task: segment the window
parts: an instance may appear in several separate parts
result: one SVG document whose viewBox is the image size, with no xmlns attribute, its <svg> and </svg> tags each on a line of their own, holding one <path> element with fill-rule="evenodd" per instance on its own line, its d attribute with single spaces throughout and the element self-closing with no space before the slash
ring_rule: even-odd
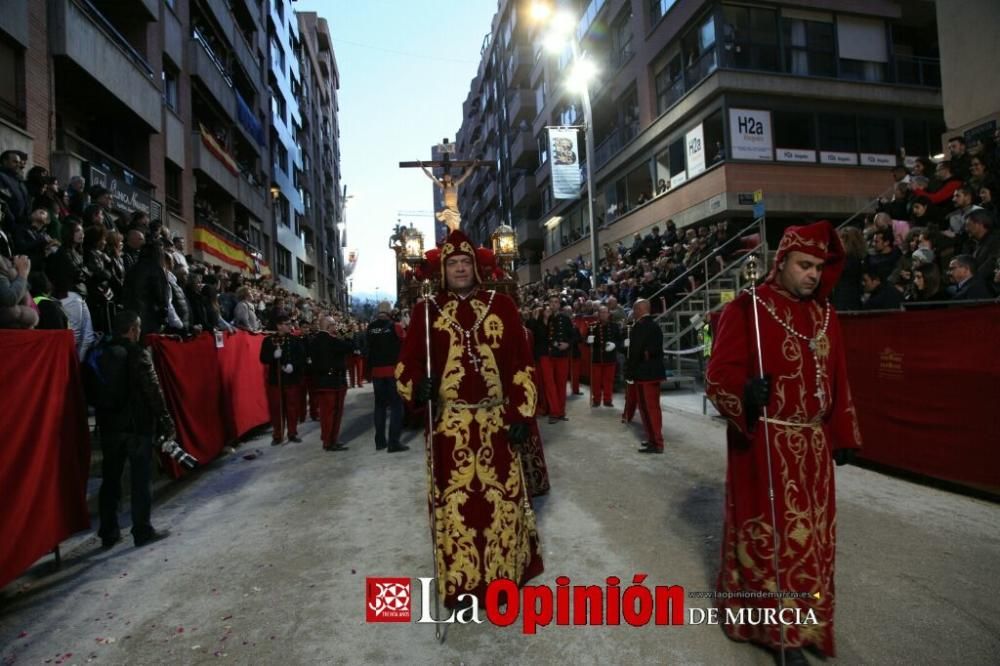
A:
<svg viewBox="0 0 1000 666">
<path fill-rule="evenodd" d="M 5 39 L 0 38 L 0 117 L 8 120 L 21 127 L 26 127 L 24 77 L 24 62 L 23 49 Z"/>
<path fill-rule="evenodd" d="M 650 20 L 651 25 L 657 23 L 668 12 L 671 7 L 675 4 L 676 0 L 649 0 Z"/>
<path fill-rule="evenodd" d="M 616 69 L 622 66 L 630 59 L 633 54 L 632 47 L 632 35 L 631 24 L 632 15 L 630 3 L 617 16 L 612 27 L 612 48 L 610 52 L 612 68 Z"/>
<path fill-rule="evenodd" d="M 670 171 L 670 165 L 669 150 L 664 150 L 657 154 L 654 160 L 654 164 L 656 184 L 656 193 L 662 193 L 665 189 L 669 189 L 669 185 L 671 176 Z"/>
<path fill-rule="evenodd" d="M 722 115 L 722 111 L 720 110 L 713 113 L 703 121 L 703 135 L 705 146 L 705 158 L 706 168 L 714 164 L 725 160 L 725 142 Z"/>
<path fill-rule="evenodd" d="M 657 115 L 662 114 L 684 95 L 684 82 L 682 73 L 681 58 L 679 53 L 670 58 L 655 74 L 655 82 L 657 106 Z"/>
<path fill-rule="evenodd" d="M 783 34 L 785 46 L 785 71 L 793 74 L 815 76 L 836 76 L 836 69 L 834 59 L 834 30 L 832 20 L 810 20 L 803 18 L 791 18 L 785 15 L 782 20 Z"/>
<path fill-rule="evenodd" d="M 939 132 L 933 128 L 928 128 L 929 122 L 903 118 L 902 127 L 903 132 L 902 139 L 906 155 L 915 157 L 931 155 L 936 152 L 937 140 L 944 132 L 942 127 Z"/>
<path fill-rule="evenodd" d="M 298 284 L 302 286 L 306 286 L 306 267 L 304 262 L 300 259 L 296 258 L 296 277 Z"/>
<path fill-rule="evenodd" d="M 723 54 L 727 66 L 736 68 L 775 71 L 780 70 L 778 42 L 777 12 L 769 9 L 724 5 Z"/>
<path fill-rule="evenodd" d="M 547 84 L 544 74 L 534 89 L 535 97 L 536 107 L 540 113 L 545 105 L 547 90 Z"/>
<path fill-rule="evenodd" d="M 819 114 L 819 146 L 821 150 L 830 151 L 852 153 L 858 152 L 857 135 L 855 117 L 851 115 L 829 114 Z"/>
<path fill-rule="evenodd" d="M 290 216 L 290 208 L 288 200 L 284 196 L 279 193 L 273 205 L 274 215 L 278 224 L 287 227 L 291 225 Z"/>
<path fill-rule="evenodd" d="M 280 244 L 275 244 L 275 250 L 276 270 L 280 276 L 290 279 L 292 278 L 291 267 L 291 253 Z"/>
<path fill-rule="evenodd" d="M 682 183 L 686 180 L 685 159 L 686 148 L 684 138 L 680 137 L 668 146 L 671 182 L 671 186 Z"/>
<path fill-rule="evenodd" d="M 301 238 L 303 230 L 303 216 L 295 212 L 294 217 L 294 225 L 293 229 L 296 236 Z"/>
<path fill-rule="evenodd" d="M 889 155 L 894 155 L 896 151 L 895 122 L 893 118 L 882 118 L 860 117 L 858 121 L 860 152 Z"/>
<path fill-rule="evenodd" d="M 179 108 L 178 93 L 178 75 L 176 70 L 164 63 L 164 68 L 162 72 L 163 90 L 163 101 L 165 105 L 176 112 Z"/>
<path fill-rule="evenodd" d="M 542 134 L 539 136 L 537 140 L 539 156 L 539 167 L 545 164 L 548 159 L 548 148 L 549 146 L 547 130 L 543 130 Z"/>
<path fill-rule="evenodd" d="M 577 108 L 576 104 L 572 102 L 568 102 L 563 106 L 558 119 L 560 125 L 571 125 L 576 124 L 577 119 L 580 115 Z"/>
<path fill-rule="evenodd" d="M 884 81 L 886 77 L 886 69 L 888 61 L 885 22 L 879 19 L 857 17 L 845 15 L 837 15 L 837 36 L 841 77 L 866 81 Z"/>
<path fill-rule="evenodd" d="M 626 178 L 626 187 L 629 198 L 629 202 L 634 206 L 640 205 L 650 200 L 654 193 L 653 183 L 651 169 L 652 161 L 648 161 L 629 172 Z"/>
<path fill-rule="evenodd" d="M 775 146 L 778 150 L 785 149 L 813 150 L 817 147 L 814 133 L 814 117 L 812 113 L 779 111 L 773 111 L 772 129 L 774 133 Z"/>
<path fill-rule="evenodd" d="M 703 79 L 715 69 L 717 65 L 715 49 L 715 27 L 713 15 L 708 15 L 700 25 L 682 38 L 681 45 L 689 84 L 693 84 Z"/>
<path fill-rule="evenodd" d="M 182 188 L 182 170 L 174 165 L 170 161 L 165 161 L 165 202 L 168 210 L 179 215 L 181 214 Z"/>
</svg>

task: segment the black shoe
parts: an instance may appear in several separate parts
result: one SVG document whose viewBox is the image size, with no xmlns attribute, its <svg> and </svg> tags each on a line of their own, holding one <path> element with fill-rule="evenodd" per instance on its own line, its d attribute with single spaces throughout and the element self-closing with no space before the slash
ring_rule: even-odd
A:
<svg viewBox="0 0 1000 666">
<path fill-rule="evenodd" d="M 784 651 L 784 666 L 809 666 L 809 663 L 804 654 L 802 649 L 798 648 L 786 648 Z M 774 654 L 775 664 L 782 665 L 781 650 L 775 650 Z"/>
<path fill-rule="evenodd" d="M 604 403 L 605 408 L 606 407 L 614 408 L 615 406 L 614 404 L 610 402 L 608 402 Z"/>
<path fill-rule="evenodd" d="M 277 446 L 283 444 L 282 440 L 278 439 L 272 439 L 271 444 L 271 446 Z"/>
<path fill-rule="evenodd" d="M 585 394 L 583 392 L 575 391 L 572 394 L 572 395 L 581 396 Z"/>
<path fill-rule="evenodd" d="M 302 442 L 301 438 L 298 437 L 298 435 L 290 435 L 288 439 L 290 441 L 288 442 L 296 443 L 300 443 Z"/>
<path fill-rule="evenodd" d="M 342 451 L 349 450 L 349 447 L 339 442 L 324 448 L 327 451 Z"/>
<path fill-rule="evenodd" d="M 375 446 L 376 451 L 383 450 L 384 450 L 388 447 L 387 446 L 386 444 L 380 444 L 382 445 L 376 444 L 376 448 Z"/>
<path fill-rule="evenodd" d="M 149 535 L 141 539 L 135 539 L 135 547 L 139 548 L 164 539 L 168 537 L 171 533 L 167 530 L 162 530 L 160 531 L 154 531 Z"/>
<path fill-rule="evenodd" d="M 103 550 L 108 550 L 114 547 L 115 545 L 123 540 L 123 538 L 120 532 L 115 532 L 113 535 L 105 537 L 103 535 L 101 538 L 102 546 L 101 546 Z"/>
<path fill-rule="evenodd" d="M 554 416 L 549 416 L 547 422 L 549 424 L 553 424 L 559 421 L 559 418 Z"/>
<path fill-rule="evenodd" d="M 388 448 L 388 453 L 392 453 L 406 451 L 410 449 L 410 447 L 403 445 L 399 445 Z"/>
<path fill-rule="evenodd" d="M 638 449 L 638 453 L 651 454 L 662 454 L 664 449 L 651 446 L 649 446 Z"/>
</svg>

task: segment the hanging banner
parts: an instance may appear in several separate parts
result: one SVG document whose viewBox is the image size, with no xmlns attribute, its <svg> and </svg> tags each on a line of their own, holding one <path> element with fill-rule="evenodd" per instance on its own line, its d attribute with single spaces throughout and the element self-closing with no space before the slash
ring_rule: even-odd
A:
<svg viewBox="0 0 1000 666">
<path fill-rule="evenodd" d="M 685 137 L 687 156 L 687 166 L 688 178 L 693 177 L 699 174 L 705 170 L 705 149 L 703 135 L 703 124 L 699 125 L 687 133 Z"/>
<path fill-rule="evenodd" d="M 770 112 L 765 110 L 753 110 L 730 108 L 729 113 L 731 149 L 731 155 L 733 159 L 757 160 L 774 160 L 772 137 Z"/>
<path fill-rule="evenodd" d="M 566 129 L 560 128 L 548 128 L 551 160 L 551 173 L 554 199 L 579 199 L 581 187 L 581 173 L 579 157 L 579 152 L 577 148 L 577 130 L 573 128 Z"/>
</svg>

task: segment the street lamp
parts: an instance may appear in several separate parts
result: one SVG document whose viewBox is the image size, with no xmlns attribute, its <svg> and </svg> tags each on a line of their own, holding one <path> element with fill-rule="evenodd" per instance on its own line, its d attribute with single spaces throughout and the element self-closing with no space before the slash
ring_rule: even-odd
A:
<svg viewBox="0 0 1000 666">
<path fill-rule="evenodd" d="M 599 263 L 598 242 L 598 230 L 595 224 L 593 205 L 594 198 L 593 175 L 594 146 L 593 117 L 589 87 L 590 82 L 597 75 L 597 68 L 591 60 L 581 53 L 579 44 L 575 35 L 577 21 L 573 15 L 565 10 L 553 12 L 550 4 L 536 0 L 531 9 L 531 16 L 538 23 L 548 25 L 549 31 L 544 40 L 545 48 L 550 51 L 560 53 L 566 50 L 567 41 L 572 51 L 573 65 L 566 85 L 572 90 L 580 94 L 584 113 L 585 143 L 587 156 L 586 169 L 587 205 L 591 258 L 591 285 L 596 290 Z"/>
</svg>

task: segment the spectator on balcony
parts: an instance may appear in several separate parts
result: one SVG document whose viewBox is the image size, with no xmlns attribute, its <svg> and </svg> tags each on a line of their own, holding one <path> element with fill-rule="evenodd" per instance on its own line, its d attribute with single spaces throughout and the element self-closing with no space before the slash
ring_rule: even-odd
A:
<svg viewBox="0 0 1000 666">
<path fill-rule="evenodd" d="M 4 256 L 0 255 L 0 329 L 27 329 L 34 328 L 38 322 L 38 313 L 31 300 L 28 290 L 27 278 L 31 270 L 31 261 L 26 255 L 17 255 L 11 260 Z"/>
<path fill-rule="evenodd" d="M 145 244 L 145 237 L 143 233 L 137 229 L 129 229 L 126 234 L 125 246 L 123 254 L 124 269 L 126 273 L 138 262 L 141 249 Z"/>
<path fill-rule="evenodd" d="M 45 210 L 41 209 L 32 212 L 26 225 L 18 225 L 14 235 L 14 253 L 26 255 L 30 259 L 36 270 L 44 269 L 47 258 L 59 249 L 59 241 L 52 238 L 45 231 L 48 225 L 48 214 Z"/>
<path fill-rule="evenodd" d="M 957 239 L 960 247 L 965 240 L 965 218 L 971 212 L 980 208 L 974 204 L 974 191 L 967 185 L 963 185 L 955 189 L 952 198 L 954 209 L 947 217 L 948 227 L 944 232 Z"/>
<path fill-rule="evenodd" d="M 970 241 L 968 248 L 971 255 L 974 259 L 976 276 L 982 280 L 988 287 L 993 285 L 992 277 L 994 270 L 1000 257 L 1000 233 L 995 229 L 996 221 L 993 214 L 983 209 L 979 209 L 970 213 L 965 220 L 965 229 Z"/>
<path fill-rule="evenodd" d="M 260 328 L 256 314 L 254 303 L 250 299 L 251 292 L 249 287 L 245 286 L 240 286 L 236 292 L 237 303 L 234 307 L 233 324 L 236 328 L 250 332 L 257 332 Z"/>
<path fill-rule="evenodd" d="M 867 252 L 861 231 L 854 227 L 843 227 L 838 232 L 845 251 L 844 269 L 830 296 L 830 300 L 836 311 L 848 311 L 861 309 L 862 301 L 862 278 Z"/>
<path fill-rule="evenodd" d="M 949 264 L 949 276 L 953 284 L 952 300 L 957 301 L 987 299 L 993 297 L 986 283 L 975 274 L 976 266 L 973 257 L 963 253 L 952 258 Z"/>
<path fill-rule="evenodd" d="M 867 297 L 863 305 L 863 309 L 870 310 L 884 310 L 899 309 L 903 299 L 901 292 L 891 285 L 887 281 L 876 269 L 867 268 L 862 275 L 862 285 Z"/>
<path fill-rule="evenodd" d="M 142 211 L 136 211 L 131 214 L 128 225 L 128 230 L 136 229 L 140 231 L 145 235 L 149 234 L 151 225 L 149 215 Z"/>
<path fill-rule="evenodd" d="M 91 314 L 83 295 L 76 291 L 75 275 L 70 264 L 61 263 L 55 272 L 49 272 L 53 287 L 53 296 L 59 299 L 67 315 L 69 326 L 73 331 L 79 360 L 83 363 L 87 353 L 96 340 Z"/>
<path fill-rule="evenodd" d="M 0 155 L 0 189 L 8 191 L 5 198 L 6 204 L 14 224 L 7 228 L 18 225 L 29 213 L 30 196 L 23 178 L 23 172 L 27 158 L 27 154 L 17 150 L 5 150 Z"/>
<path fill-rule="evenodd" d="M 39 330 L 65 330 L 69 328 L 69 320 L 61 301 L 51 295 L 52 285 L 46 274 L 42 271 L 36 270 L 29 274 L 28 281 L 31 294 L 34 294 L 34 302 L 38 309 L 38 322 L 35 328 Z"/>
<path fill-rule="evenodd" d="M 997 209 L 996 205 L 997 201 L 998 186 L 994 184 L 983 184 L 978 191 L 979 201 L 981 206 L 995 215 L 997 214 Z"/>
<path fill-rule="evenodd" d="M 163 256 L 164 271 L 169 288 L 169 295 L 167 305 L 167 328 L 176 333 L 185 333 L 191 330 L 191 309 L 181 284 L 186 278 L 187 272 L 183 270 L 177 270 L 171 255 L 165 252 Z M 183 276 L 179 281 L 178 275 Z"/>
<path fill-rule="evenodd" d="M 935 178 L 926 189 L 914 188 L 914 196 L 926 196 L 933 205 L 942 207 L 947 210 L 950 206 L 951 200 L 955 190 L 962 185 L 962 180 L 953 175 L 950 162 L 946 160 L 939 163 L 935 170 Z"/>
<path fill-rule="evenodd" d="M 189 271 L 189 266 L 184 253 L 185 249 L 185 245 L 184 238 L 179 235 L 174 235 L 171 240 L 172 248 L 168 251 L 173 261 L 175 266 L 182 267 L 185 272 Z"/>
<path fill-rule="evenodd" d="M 142 246 L 136 264 L 126 272 L 124 284 L 124 306 L 139 313 L 142 327 L 142 336 L 152 333 L 158 333 L 164 328 L 167 318 L 167 309 L 171 292 L 164 269 L 164 255 L 162 246 L 157 243 L 148 243 Z"/>
<path fill-rule="evenodd" d="M 656 195 L 659 196 L 666 193 L 668 189 L 668 186 L 665 179 L 660 178 L 662 179 L 658 179 L 656 189 Z"/>
<path fill-rule="evenodd" d="M 62 238 L 62 219 L 69 213 L 63 208 L 61 200 L 62 196 L 58 186 L 58 178 L 44 176 L 37 193 L 32 199 L 31 210 L 45 209 L 49 216 L 49 223 L 46 231 L 53 238 Z"/>
<path fill-rule="evenodd" d="M 111 212 L 112 200 L 112 196 L 109 190 L 101 186 L 95 185 L 90 188 L 90 201 L 100 210 L 100 223 L 109 230 L 117 230 L 115 219 Z"/>
<path fill-rule="evenodd" d="M 62 241 L 60 247 L 46 262 L 46 270 L 55 285 L 59 285 L 59 280 L 55 275 L 63 276 L 71 281 L 71 289 L 86 300 L 88 294 L 87 285 L 91 275 L 85 264 L 83 243 L 85 236 L 82 225 L 76 220 L 69 219 L 62 227 L 63 231 Z"/>
<path fill-rule="evenodd" d="M 970 169 L 971 163 L 967 148 L 965 139 L 959 135 L 949 138 L 947 146 L 951 165 L 951 170 L 955 177 L 963 181 L 967 180 L 971 176 Z"/>
<path fill-rule="evenodd" d="M 85 229 L 83 248 L 84 265 L 88 275 L 86 300 L 91 311 L 95 329 L 104 334 L 111 334 L 115 309 L 114 304 L 115 295 L 111 285 L 112 276 L 110 271 L 111 261 L 109 256 L 105 253 L 107 232 L 102 226 L 96 226 Z"/>
<path fill-rule="evenodd" d="M 887 283 L 889 275 L 894 271 L 901 257 L 901 251 L 894 245 L 894 234 L 891 228 L 877 227 L 874 232 L 872 238 L 872 251 L 866 259 L 866 272 L 878 274 L 883 282 Z"/>
<path fill-rule="evenodd" d="M 116 300 L 120 302 L 123 294 L 123 290 L 125 271 L 125 266 L 123 254 L 123 236 L 117 231 L 107 232 L 104 252 L 107 258 L 106 269 L 109 275 L 109 284 Z"/>
<path fill-rule="evenodd" d="M 220 306 L 220 316 L 228 322 L 234 321 L 234 310 L 239 300 L 237 296 L 237 292 L 242 285 L 239 276 L 234 275 L 227 279 L 225 278 L 220 278 L 220 287 L 223 291 L 218 298 Z"/>
<path fill-rule="evenodd" d="M 947 296 L 941 288 L 941 273 L 935 264 L 930 264 L 923 264 L 913 269 L 913 277 L 911 285 L 904 293 L 904 299 L 908 302 L 925 302 L 946 300 Z"/>
<path fill-rule="evenodd" d="M 67 203 L 70 213 L 78 216 L 82 218 L 88 200 L 85 191 L 85 179 L 79 175 L 74 175 L 69 179 L 66 192 L 68 199 Z"/>
<path fill-rule="evenodd" d="M 972 189 L 975 195 L 979 198 L 979 193 L 982 188 L 988 186 L 996 186 L 996 180 L 989 168 L 984 158 L 979 155 L 971 157 L 970 164 L 971 175 L 967 183 Z"/>
</svg>

